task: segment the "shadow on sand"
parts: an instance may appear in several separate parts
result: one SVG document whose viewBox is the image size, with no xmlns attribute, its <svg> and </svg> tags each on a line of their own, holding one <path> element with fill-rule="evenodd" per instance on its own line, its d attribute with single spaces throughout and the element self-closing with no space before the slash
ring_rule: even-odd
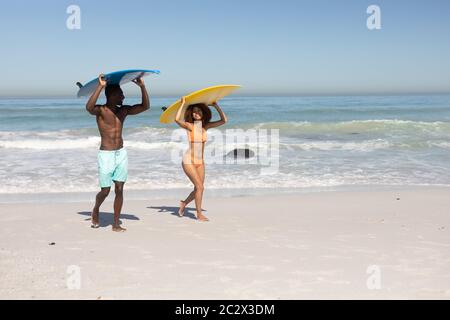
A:
<svg viewBox="0 0 450 320">
<path fill-rule="evenodd" d="M 112 226 L 113 224 L 114 214 L 110 212 L 100 212 L 99 215 L 99 219 L 100 221 L 99 226 L 103 228 L 103 227 Z M 130 214 L 123 214 L 123 212 L 120 216 L 120 220 L 124 219 L 129 220 L 140 220 L 139 218 L 134 215 Z M 91 211 L 81 211 L 83 212 L 78 212 L 78 214 L 83 215 L 89 217 L 84 220 L 87 221 L 91 221 Z"/>
<path fill-rule="evenodd" d="M 179 218 L 181 218 L 178 213 L 179 209 L 179 207 L 162 206 L 158 207 L 154 206 L 146 207 L 149 209 L 156 209 L 158 213 L 168 213 Z M 196 209 L 192 207 L 186 207 L 184 213 L 184 217 L 192 219 L 197 220 L 195 212 L 196 212 Z M 206 211 L 204 210 L 202 209 L 202 211 Z"/>
</svg>

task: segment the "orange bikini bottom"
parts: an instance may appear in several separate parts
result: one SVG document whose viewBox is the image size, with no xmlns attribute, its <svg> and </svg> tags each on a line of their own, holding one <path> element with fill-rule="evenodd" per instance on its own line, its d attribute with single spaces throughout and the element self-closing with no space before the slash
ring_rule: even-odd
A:
<svg viewBox="0 0 450 320">
<path fill-rule="evenodd" d="M 190 152 L 186 152 L 184 156 L 182 162 L 184 163 L 182 164 L 193 165 L 197 168 L 203 165 L 204 165 L 204 160 L 200 158 L 196 158 L 195 156 L 190 154 Z"/>
</svg>

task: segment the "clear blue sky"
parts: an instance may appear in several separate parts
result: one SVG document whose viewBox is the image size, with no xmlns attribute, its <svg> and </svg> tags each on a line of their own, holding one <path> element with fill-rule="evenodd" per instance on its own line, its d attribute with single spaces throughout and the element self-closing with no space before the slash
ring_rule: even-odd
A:
<svg viewBox="0 0 450 320">
<path fill-rule="evenodd" d="M 76 95 L 75 81 L 86 82 L 99 73 L 131 68 L 161 69 L 162 74 L 156 78 L 146 78 L 150 91 L 157 95 L 178 95 L 206 86 L 224 83 L 234 83 L 244 85 L 241 94 L 256 95 L 361 94 L 450 92 L 450 1 L 446 0 L 394 0 L 384 1 L 346 0 L 282 1 L 240 0 L 216 1 L 212 0 L 168 1 L 130 0 L 125 1 L 81 0 L 66 1 L 62 0 L 44 1 L 15 0 L 0 2 L 0 96 Z M 382 30 L 370 31 L 366 28 L 367 8 L 371 3 L 381 6 Z M 81 30 L 71 31 L 66 28 L 67 8 L 71 3 L 81 6 Z M 127 93 L 137 93 L 130 84 Z"/>
</svg>

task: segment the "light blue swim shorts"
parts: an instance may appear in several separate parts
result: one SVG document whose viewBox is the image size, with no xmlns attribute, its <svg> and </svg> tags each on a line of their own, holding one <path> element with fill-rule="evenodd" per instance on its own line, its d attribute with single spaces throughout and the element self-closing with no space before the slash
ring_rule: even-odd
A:
<svg viewBox="0 0 450 320">
<path fill-rule="evenodd" d="M 101 188 L 111 187 L 113 181 L 122 182 L 126 182 L 128 174 L 128 157 L 126 149 L 122 148 L 118 150 L 100 150 L 98 154 L 98 163 L 99 183 Z"/>
</svg>

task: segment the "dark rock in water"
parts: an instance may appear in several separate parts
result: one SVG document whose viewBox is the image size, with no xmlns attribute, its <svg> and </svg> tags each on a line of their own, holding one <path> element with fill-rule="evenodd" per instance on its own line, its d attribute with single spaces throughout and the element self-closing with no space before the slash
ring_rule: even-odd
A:
<svg viewBox="0 0 450 320">
<path fill-rule="evenodd" d="M 255 152 L 247 148 L 236 148 L 228 153 L 226 156 L 227 157 L 233 157 L 234 159 L 243 158 L 247 159 L 255 156 Z"/>
<path fill-rule="evenodd" d="M 349 133 L 352 135 L 360 134 L 357 132 L 351 132 L 353 133 Z"/>
<path fill-rule="evenodd" d="M 55 245 L 56 243 L 55 242 L 51 242 L 51 243 L 48 244 L 50 245 Z"/>
</svg>

